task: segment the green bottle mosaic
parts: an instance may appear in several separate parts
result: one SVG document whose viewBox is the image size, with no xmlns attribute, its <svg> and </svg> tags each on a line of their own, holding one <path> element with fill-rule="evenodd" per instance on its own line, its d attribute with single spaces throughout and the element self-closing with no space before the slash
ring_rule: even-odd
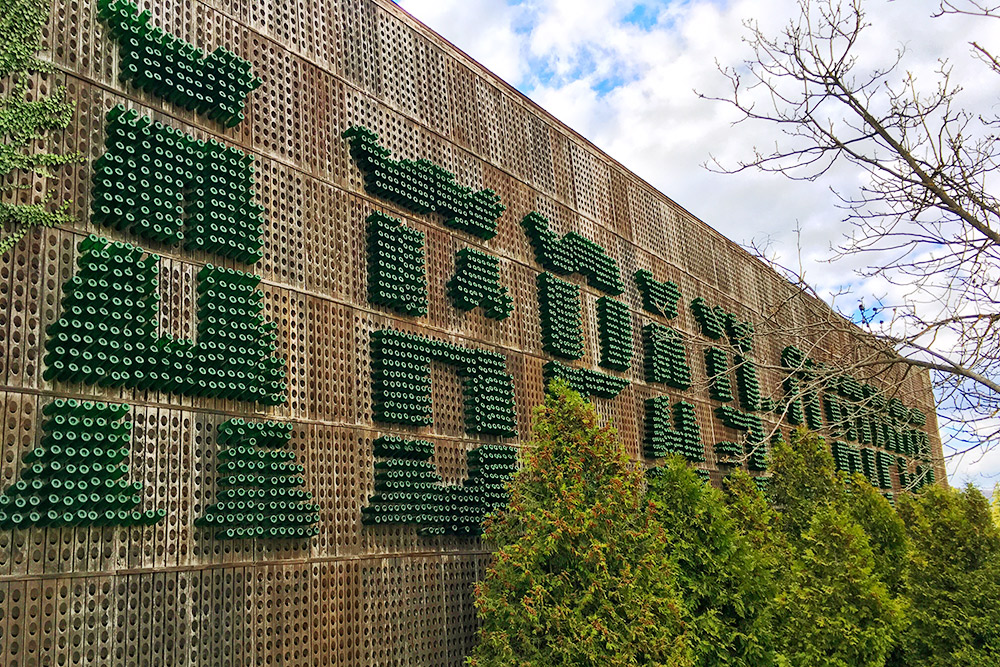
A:
<svg viewBox="0 0 1000 667">
<path fill-rule="evenodd" d="M 487 515 L 507 504 L 509 498 L 506 486 L 516 469 L 517 456 L 516 449 L 507 445 L 488 444 L 479 446 L 467 453 L 468 476 L 460 485 L 444 485 L 433 463 L 434 444 L 420 440 L 407 440 L 393 436 L 380 436 L 374 443 L 375 469 L 374 492 L 362 512 L 362 523 L 369 526 L 400 525 L 415 525 L 422 536 L 451 535 L 474 537 L 481 535 L 483 521 Z"/>
<path fill-rule="evenodd" d="M 720 458 L 720 463 L 726 464 L 726 459 L 746 457 L 747 468 L 752 471 L 763 471 L 767 469 L 767 456 L 768 450 L 764 425 L 760 417 L 754 414 L 743 412 L 727 404 L 716 408 L 715 413 L 721 423 L 725 426 L 746 433 L 745 444 L 723 441 L 717 442 L 714 448 L 716 453 Z"/>
<path fill-rule="evenodd" d="M 406 226 L 401 220 L 376 212 L 367 217 L 368 298 L 371 303 L 386 307 L 398 313 L 415 317 L 426 315 L 428 310 L 425 261 L 425 233 Z"/>
<path fill-rule="evenodd" d="M 543 349 L 551 355 L 571 360 L 580 359 L 584 353 L 584 345 L 581 296 L 579 286 L 560 279 L 547 272 L 538 275 L 537 279 L 540 322 Z"/>
<path fill-rule="evenodd" d="M 690 388 L 692 380 L 691 370 L 687 362 L 684 344 L 681 335 L 674 330 L 657 323 L 649 323 L 642 328 L 644 348 L 644 369 L 646 382 L 661 383 L 682 390 Z"/>
<path fill-rule="evenodd" d="M 513 311 L 514 305 L 506 287 L 500 285 L 500 264 L 498 258 L 483 252 L 470 248 L 463 248 L 456 253 L 455 262 L 456 268 L 454 274 L 447 284 L 447 292 L 454 306 L 460 310 L 469 311 L 482 306 L 485 316 L 498 320 L 506 319 Z"/>
<path fill-rule="evenodd" d="M 712 399 L 721 402 L 729 402 L 733 400 L 731 382 L 728 374 L 729 370 L 727 355 L 724 350 L 714 347 L 710 347 L 705 350 L 705 367 L 709 382 L 709 394 Z"/>
<path fill-rule="evenodd" d="M 669 396 L 659 396 L 645 400 L 645 428 L 644 453 L 647 458 L 661 458 L 674 454 L 682 455 L 689 461 L 697 462 L 704 461 L 704 451 L 694 406 L 684 401 L 678 401 L 671 406 Z"/>
<path fill-rule="evenodd" d="M 512 376 L 506 371 L 506 355 L 488 350 L 464 348 L 450 343 L 390 329 L 381 329 L 371 334 L 373 413 L 376 422 L 423 426 L 432 424 L 431 385 L 431 362 L 438 361 L 456 368 L 463 381 L 464 404 L 466 432 L 507 436 L 516 435 L 516 412 Z"/>
<path fill-rule="evenodd" d="M 295 462 L 295 454 L 287 449 L 293 430 L 293 424 L 273 421 L 247 421 L 237 418 L 219 424 L 217 441 L 220 448 L 216 470 L 216 500 L 195 523 L 212 531 L 216 539 L 298 539 L 309 538 L 318 534 L 319 506 L 311 502 L 312 494 L 305 490 L 304 466 Z"/>
<path fill-rule="evenodd" d="M 245 101 L 249 93 L 261 85 L 261 80 L 253 75 L 251 64 L 222 47 L 209 53 L 150 24 L 151 13 L 126 0 L 98 0 L 98 16 L 110 29 L 110 37 L 120 45 L 119 79 L 183 108 L 203 115 L 227 127 L 232 127 L 244 120 Z"/>
<path fill-rule="evenodd" d="M 608 297 L 599 297 L 596 306 L 600 348 L 600 366 L 621 371 L 627 370 L 631 366 L 632 348 L 632 327 L 631 314 L 626 304 Z"/>
<path fill-rule="evenodd" d="M 529 238 L 537 261 L 545 270 L 562 275 L 577 274 L 584 276 L 589 286 L 616 297 L 624 292 L 624 286 L 617 263 L 607 253 L 601 246 L 577 233 L 569 231 L 561 237 L 550 229 L 548 219 L 536 212 L 531 212 L 522 219 L 522 224 Z"/>
<path fill-rule="evenodd" d="M 444 224 L 483 239 L 493 238 L 497 232 L 497 222 L 505 209 L 498 196 L 491 188 L 477 191 L 457 183 L 455 174 L 427 160 L 392 160 L 390 151 L 380 145 L 378 135 L 370 130 L 360 126 L 352 126 L 343 132 L 342 136 L 349 141 L 352 158 L 364 174 L 366 192 L 387 200 L 409 211 L 419 214 L 437 213 L 444 216 Z"/>
<path fill-rule="evenodd" d="M 676 284 L 670 281 L 660 282 L 655 280 L 652 272 L 643 269 L 635 272 L 634 279 L 641 296 L 644 310 L 651 313 L 661 315 L 668 319 L 674 319 L 678 314 L 678 304 L 682 296 L 680 289 Z"/>
<path fill-rule="evenodd" d="M 262 258 L 263 208 L 255 202 L 253 157 L 213 140 L 203 141 L 118 105 L 107 114 L 106 153 L 94 162 L 92 220 L 101 225 L 137 235 L 146 240 L 177 246 L 183 240 L 185 249 L 203 251 L 247 264 L 254 264 Z"/>
<path fill-rule="evenodd" d="M 233 399 L 275 405 L 285 402 L 284 359 L 274 357 L 276 333 L 274 323 L 264 323 L 258 275 L 207 265 L 198 273 L 198 343 L 156 334 L 158 256 L 126 243 L 110 241 L 91 235 L 79 243 L 78 273 L 64 285 L 60 318 L 47 328 L 44 380 L 154 390 L 193 396 Z"/>
<path fill-rule="evenodd" d="M 613 399 L 630 384 L 628 380 L 589 369 L 572 367 L 555 360 L 543 365 L 543 376 L 546 383 L 554 379 L 562 379 L 574 390 L 585 396 Z"/>
<path fill-rule="evenodd" d="M 143 483 L 127 481 L 131 423 L 125 421 L 129 405 L 59 398 L 49 403 L 42 409 L 44 434 L 37 446 L 23 455 L 19 478 L 0 495 L 0 529 L 15 529 L 33 526 L 135 526 L 150 525 L 164 518 L 166 510 L 141 510 Z"/>
</svg>

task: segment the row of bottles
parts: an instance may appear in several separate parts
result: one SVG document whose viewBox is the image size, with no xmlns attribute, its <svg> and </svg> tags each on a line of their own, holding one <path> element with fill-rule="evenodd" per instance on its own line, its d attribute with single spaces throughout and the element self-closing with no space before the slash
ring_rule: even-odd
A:
<svg viewBox="0 0 1000 667">
<path fill-rule="evenodd" d="M 731 402 L 733 398 L 731 383 L 728 373 L 729 368 L 727 354 L 723 349 L 715 347 L 707 347 L 704 352 L 706 373 L 709 381 L 709 395 L 713 400 L 721 402 Z"/>
<path fill-rule="evenodd" d="M 457 183 L 454 174 L 427 160 L 395 160 L 390 157 L 391 152 L 380 145 L 378 135 L 363 126 L 351 126 L 341 135 L 350 142 L 351 155 L 364 174 L 366 192 L 390 201 L 405 209 L 419 214 L 438 213 L 444 216 L 444 222 L 447 226 L 464 231 L 483 239 L 490 239 L 496 235 L 497 223 L 505 208 L 496 193 L 489 189 L 477 191 Z"/>
<path fill-rule="evenodd" d="M 715 413 L 720 422 L 727 427 L 746 433 L 743 444 L 726 442 L 715 443 L 715 452 L 722 458 L 747 456 L 746 462 L 747 468 L 751 471 L 763 471 L 767 469 L 767 446 L 764 425 L 760 417 L 755 414 L 741 411 L 729 405 L 723 405 L 716 408 Z"/>
<path fill-rule="evenodd" d="M 726 334 L 725 325 L 727 315 L 724 309 L 718 306 L 709 306 L 703 297 L 697 297 L 691 301 L 690 306 L 696 321 L 699 325 L 702 334 L 713 340 L 719 340 Z"/>
<path fill-rule="evenodd" d="M 631 314 L 626 304 L 607 297 L 602 297 L 597 300 L 596 307 L 600 350 L 600 366 L 621 371 L 625 371 L 630 367 L 632 354 L 632 325 Z"/>
<path fill-rule="evenodd" d="M 580 288 L 575 284 L 559 279 L 549 272 L 538 274 L 537 281 L 542 347 L 549 354 L 567 359 L 580 359 L 584 353 L 584 344 Z"/>
<path fill-rule="evenodd" d="M 311 502 L 313 496 L 304 489 L 305 466 L 295 463 L 295 454 L 287 449 L 294 428 L 292 424 L 273 421 L 249 421 L 237 418 L 220 424 L 218 430 L 219 462 L 216 468 L 216 502 L 207 508 L 195 524 L 214 530 L 215 537 L 221 539 L 295 539 L 308 538 L 318 534 L 319 506 Z"/>
<path fill-rule="evenodd" d="M 670 328 L 654 322 L 645 325 L 642 330 L 644 350 L 644 374 L 647 382 L 664 384 L 684 391 L 691 386 L 692 380 L 691 369 L 687 362 L 682 335 Z"/>
<path fill-rule="evenodd" d="M 576 273 L 584 276 L 590 286 L 612 295 L 618 295 L 625 291 L 617 264 L 600 245 L 575 232 L 568 232 L 561 237 L 550 229 L 548 219 L 536 212 L 531 212 L 522 219 L 522 224 L 532 245 L 536 259 L 546 270 L 565 275 Z"/>
<path fill-rule="evenodd" d="M 434 360 L 456 367 L 462 378 L 467 432 L 509 435 L 516 433 L 516 412 L 512 377 L 506 372 L 506 355 L 488 350 L 471 350 L 449 343 L 390 329 L 383 329 L 372 333 L 373 411 L 376 422 L 427 425 L 432 424 L 430 363 Z"/>
<path fill-rule="evenodd" d="M 379 459 L 375 466 L 374 492 L 361 514 L 364 525 L 416 525 L 421 535 L 443 535 L 478 536 L 482 530 L 482 522 L 488 514 L 506 505 L 509 500 L 506 485 L 516 469 L 516 449 L 502 445 L 482 445 L 467 453 L 468 475 L 461 485 L 444 485 L 432 461 L 434 444 L 423 440 L 406 440 L 393 436 L 382 436 L 374 441 L 374 454 Z"/>
<path fill-rule="evenodd" d="M 678 314 L 678 304 L 682 295 L 678 286 L 670 281 L 661 282 L 654 279 L 653 273 L 647 270 L 641 269 L 636 271 L 634 275 L 635 283 L 642 297 L 643 308 L 650 313 L 661 315 L 669 319 L 675 318 Z"/>
<path fill-rule="evenodd" d="M 575 232 L 568 232 L 561 237 L 550 229 L 548 219 L 536 212 L 530 212 L 521 221 L 533 248 L 536 259 L 545 270 L 564 275 L 578 273 L 586 278 L 588 285 L 613 296 L 621 295 L 625 290 L 618 265 L 600 245 Z"/>
<path fill-rule="evenodd" d="M 601 398 L 614 398 L 629 385 L 629 381 L 626 379 L 585 368 L 575 368 L 558 361 L 553 360 L 543 365 L 543 377 L 547 383 L 554 379 L 562 379 L 573 389 L 585 396 L 593 396 Z"/>
<path fill-rule="evenodd" d="M 367 217 L 368 297 L 371 303 L 387 307 L 399 313 L 415 317 L 426 315 L 428 311 L 425 260 L 425 233 L 406 226 L 401 220 L 376 212 Z"/>
<path fill-rule="evenodd" d="M 120 79 L 183 108 L 202 114 L 227 127 L 233 127 L 243 120 L 246 99 L 249 93 L 261 85 L 261 80 L 253 75 L 250 63 L 223 48 L 218 48 L 207 55 L 199 48 L 150 24 L 151 13 L 126 0 L 98 0 L 98 17 L 110 27 L 110 36 L 120 44 Z"/>
<path fill-rule="evenodd" d="M 647 458 L 661 458 L 675 454 L 684 456 L 689 461 L 704 461 L 704 452 L 694 406 L 684 401 L 679 401 L 671 405 L 669 396 L 658 396 L 645 400 L 645 421 L 644 451 Z"/>
<path fill-rule="evenodd" d="M 483 252 L 470 248 L 463 248 L 456 253 L 454 274 L 447 284 L 447 292 L 454 306 L 460 310 L 469 311 L 481 306 L 486 316 L 498 320 L 503 320 L 512 313 L 514 305 L 506 287 L 500 286 L 500 266 L 498 258 Z"/>
<path fill-rule="evenodd" d="M 118 104 L 107 115 L 106 153 L 95 162 L 93 177 L 92 218 L 94 222 L 153 241 L 173 245 L 183 242 L 186 249 L 206 252 L 252 265 L 263 257 L 263 207 L 255 203 L 253 157 L 212 139 L 202 141 Z"/>
<path fill-rule="evenodd" d="M 156 335 L 159 295 L 157 290 L 158 256 L 126 243 L 110 241 L 91 235 L 79 243 L 78 273 L 64 285 L 61 317 L 47 329 L 44 379 L 160 391 L 186 395 L 252 401 L 271 406 L 285 401 L 284 360 L 275 357 L 275 324 L 264 322 L 260 314 L 262 295 L 256 288 L 260 278 L 252 274 L 206 265 L 199 273 L 198 342 Z"/>
<path fill-rule="evenodd" d="M 19 478 L 0 495 L 0 529 L 14 529 L 32 526 L 119 526 L 150 525 L 165 517 L 165 510 L 141 510 L 143 483 L 128 481 L 130 425 L 125 419 L 129 405 L 58 398 L 43 407 L 43 435 L 38 445 L 24 454 Z"/>
</svg>

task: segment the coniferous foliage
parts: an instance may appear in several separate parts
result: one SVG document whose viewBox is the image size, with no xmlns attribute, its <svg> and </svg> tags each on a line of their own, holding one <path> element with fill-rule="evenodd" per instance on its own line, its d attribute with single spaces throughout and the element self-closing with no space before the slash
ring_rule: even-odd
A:
<svg viewBox="0 0 1000 667">
<path fill-rule="evenodd" d="M 663 526 L 677 582 L 681 592 L 691 640 L 693 664 L 702 667 L 714 667 L 718 665 L 756 667 L 775 664 L 770 612 L 772 599 L 776 593 L 772 571 L 775 561 L 761 556 L 759 546 L 737 526 L 733 516 L 727 510 L 723 494 L 708 484 L 679 456 L 672 456 L 663 467 L 651 469 L 648 476 L 648 494 L 656 508 L 656 517 Z"/>
<path fill-rule="evenodd" d="M 476 604 L 481 622 L 480 640 L 469 662 L 473 665 L 579 665 L 691 665 L 683 607 L 668 554 L 666 537 L 655 516 L 656 510 L 646 498 L 642 473 L 633 467 L 611 428 L 599 426 L 596 410 L 562 383 L 553 381 L 544 404 L 535 411 L 534 435 L 522 468 L 513 478 L 509 508 L 487 521 L 485 537 L 497 547 L 485 580 L 476 586 Z"/>
<path fill-rule="evenodd" d="M 1000 664 L 1000 532 L 992 519 L 989 504 L 981 493 L 971 486 L 961 491 L 932 485 L 917 496 L 901 496 L 898 509 L 912 545 L 904 591 L 909 603 L 909 629 L 900 637 L 900 647 L 891 664 L 927 667 L 968 667 Z"/>
<path fill-rule="evenodd" d="M 793 432 L 791 442 L 777 441 L 772 448 L 772 480 L 769 493 L 778 513 L 775 526 L 782 556 L 775 573 L 780 588 L 774 603 L 775 632 L 784 663 L 796 667 L 878 667 L 884 664 L 904 621 L 903 602 L 893 594 L 883 576 L 897 583 L 899 575 L 875 553 L 886 545 L 896 550 L 901 536 L 897 519 L 893 525 L 892 508 L 884 498 L 870 495 L 864 478 L 857 475 L 850 478 L 836 471 L 828 444 L 819 436 L 803 429 Z"/>
</svg>

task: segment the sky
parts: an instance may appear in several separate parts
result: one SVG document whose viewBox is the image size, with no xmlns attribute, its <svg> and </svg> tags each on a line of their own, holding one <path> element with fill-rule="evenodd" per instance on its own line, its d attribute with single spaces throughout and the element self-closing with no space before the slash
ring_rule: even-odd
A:
<svg viewBox="0 0 1000 667">
<path fill-rule="evenodd" d="M 804 276 L 827 300 L 846 287 L 852 294 L 835 298 L 835 308 L 853 313 L 860 298 L 869 303 L 893 290 L 876 279 L 858 279 L 853 273 L 866 259 L 828 260 L 848 229 L 831 188 L 848 192 L 859 185 L 859 173 L 849 168 L 836 168 L 821 182 L 792 181 L 775 174 L 746 171 L 736 174 L 716 174 L 704 166 L 713 159 L 730 166 L 781 139 L 776 128 L 766 123 L 733 123 L 740 117 L 727 105 L 698 96 L 726 96 L 727 84 L 717 67 L 739 65 L 749 57 L 744 22 L 751 18 L 772 36 L 798 12 L 794 0 L 489 0 L 398 0 L 399 5 L 712 227 L 742 245 L 755 244 L 786 264 L 800 264 Z M 964 83 L 960 103 L 977 112 L 996 113 L 996 82 L 985 66 L 970 57 L 970 41 L 1000 44 L 1000 22 L 960 16 L 931 17 L 938 3 L 924 0 L 868 0 L 864 6 L 871 25 L 856 49 L 862 64 L 884 64 L 900 48 L 905 49 L 905 67 L 929 87 L 939 59 L 945 58 L 954 68 L 953 77 Z M 1000 447 L 982 455 L 967 455 L 949 462 L 949 480 L 955 485 L 971 482 L 989 492 L 1000 478 Z"/>
</svg>

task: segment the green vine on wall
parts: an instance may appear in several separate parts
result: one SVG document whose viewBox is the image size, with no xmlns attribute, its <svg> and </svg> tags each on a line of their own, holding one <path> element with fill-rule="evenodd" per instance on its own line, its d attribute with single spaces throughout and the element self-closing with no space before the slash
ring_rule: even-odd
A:
<svg viewBox="0 0 1000 667">
<path fill-rule="evenodd" d="M 39 0 L 6 0 L 0 9 L 0 33 L 4 36 L 0 43 L 0 77 L 8 77 L 14 82 L 10 94 L 0 99 L 0 177 L 4 181 L 0 186 L 0 193 L 5 201 L 0 201 L 0 225 L 13 225 L 13 230 L 0 238 L 0 255 L 5 254 L 35 226 L 49 227 L 72 220 L 68 202 L 52 207 L 53 191 L 48 189 L 42 201 L 29 204 L 6 201 L 17 197 L 16 190 L 26 190 L 31 186 L 11 183 L 13 172 L 26 172 L 44 180 L 54 179 L 53 168 L 83 161 L 79 153 L 53 153 L 52 132 L 68 127 L 75 110 L 75 103 L 66 101 L 66 87 L 58 86 L 50 96 L 29 100 L 29 81 L 32 74 L 42 74 L 52 70 L 52 65 L 35 57 L 41 47 L 42 28 L 48 23 L 50 4 Z"/>
</svg>

